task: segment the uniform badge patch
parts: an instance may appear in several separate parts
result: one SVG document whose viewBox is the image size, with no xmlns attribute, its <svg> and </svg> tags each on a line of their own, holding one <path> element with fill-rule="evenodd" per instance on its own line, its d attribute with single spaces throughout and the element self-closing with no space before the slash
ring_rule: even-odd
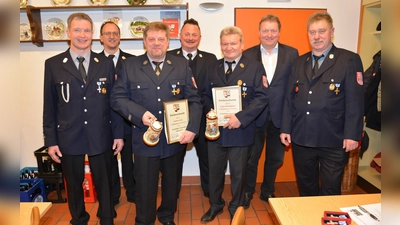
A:
<svg viewBox="0 0 400 225">
<path fill-rule="evenodd" d="M 362 72 L 356 72 L 356 76 L 357 82 L 359 85 L 363 85 L 363 79 Z"/>
<path fill-rule="evenodd" d="M 268 87 L 268 82 L 266 76 L 263 76 L 262 79 L 263 84 L 267 89 Z"/>
</svg>

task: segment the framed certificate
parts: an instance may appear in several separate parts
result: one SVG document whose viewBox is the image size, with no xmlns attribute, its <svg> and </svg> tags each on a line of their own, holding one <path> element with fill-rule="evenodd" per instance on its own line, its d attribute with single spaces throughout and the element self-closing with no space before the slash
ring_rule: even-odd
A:
<svg viewBox="0 0 400 225">
<path fill-rule="evenodd" d="M 214 107 L 214 109 L 216 112 L 218 119 L 218 124 L 219 126 L 223 126 L 229 119 L 225 119 L 224 116 L 228 114 L 234 114 L 242 110 L 242 99 L 240 86 L 226 86 L 228 87 L 223 87 L 213 88 L 212 91 Z"/>
<path fill-rule="evenodd" d="M 185 99 L 180 100 L 164 102 L 165 120 L 164 127 L 165 125 L 165 131 L 166 137 L 168 144 L 179 142 L 179 138 L 186 129 L 189 121 L 189 114 L 188 101 L 189 100 Z"/>
</svg>

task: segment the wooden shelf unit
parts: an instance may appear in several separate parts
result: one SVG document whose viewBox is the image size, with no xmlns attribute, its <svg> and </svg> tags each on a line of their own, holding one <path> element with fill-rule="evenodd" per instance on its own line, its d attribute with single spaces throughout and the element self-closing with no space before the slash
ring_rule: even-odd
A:
<svg viewBox="0 0 400 225">
<path fill-rule="evenodd" d="M 43 38 L 42 23 L 43 25 L 42 16 L 43 13 L 48 13 L 57 15 L 60 13 L 72 13 L 81 11 L 82 12 L 99 12 L 116 10 L 120 10 L 125 12 L 146 11 L 154 11 L 158 12 L 162 10 L 170 10 L 185 11 L 185 19 L 187 19 L 189 15 L 188 9 L 189 9 L 188 3 L 184 4 L 178 4 L 143 5 L 115 5 L 93 6 L 63 6 L 55 7 L 53 6 L 37 7 L 29 5 L 24 8 L 20 8 L 20 14 L 26 13 L 29 21 L 32 34 L 32 38 L 31 41 L 20 41 L 21 43 L 26 42 L 30 42 L 39 47 L 43 47 L 44 42 L 67 42 L 70 41 L 66 39 L 58 40 L 47 40 Z M 142 38 L 126 37 L 121 37 L 121 41 L 132 40 L 142 40 Z M 100 40 L 96 38 L 92 40 Z M 93 22 L 99 22 L 94 20 Z M 177 39 L 176 37 L 171 39 Z"/>
</svg>

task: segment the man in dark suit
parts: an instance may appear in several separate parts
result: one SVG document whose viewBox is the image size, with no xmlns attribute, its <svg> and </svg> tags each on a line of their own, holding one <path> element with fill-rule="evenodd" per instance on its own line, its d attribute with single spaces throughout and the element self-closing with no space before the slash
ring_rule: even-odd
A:
<svg viewBox="0 0 400 225">
<path fill-rule="evenodd" d="M 269 105 L 257 119 L 254 145 L 252 146 L 251 155 L 248 162 L 246 172 L 246 178 L 245 199 L 244 208 L 247 209 L 250 205 L 251 200 L 255 191 L 258 166 L 258 162 L 266 139 L 266 157 L 264 165 L 264 172 L 263 181 L 261 188 L 260 199 L 268 202 L 268 198 L 275 197 L 274 193 L 275 189 L 274 185 L 278 167 L 283 163 L 285 146 L 280 142 L 280 131 L 282 111 L 287 84 L 290 72 L 294 59 L 299 56 L 297 49 L 278 42 L 280 34 L 281 26 L 279 18 L 271 13 L 262 18 L 259 24 L 259 36 L 262 43 L 252 47 L 243 52 L 243 55 L 249 58 L 263 63 L 266 72 L 269 85 Z"/>
<path fill-rule="evenodd" d="M 181 29 L 180 36 L 181 48 L 176 49 L 169 51 L 170 54 L 186 58 L 188 61 L 198 88 L 198 92 L 200 92 L 203 86 L 204 80 L 206 76 L 207 68 L 209 64 L 217 60 L 216 56 L 213 54 L 199 50 L 198 48 L 201 38 L 201 33 L 199 25 L 197 21 L 193 19 L 187 19 Z M 209 197 L 209 174 L 208 151 L 206 139 L 204 135 L 205 133 L 205 116 L 203 113 L 201 120 L 199 134 L 193 141 L 199 161 L 199 163 L 201 186 L 203 190 L 204 196 Z"/>
<path fill-rule="evenodd" d="M 75 13 L 69 16 L 67 34 L 71 42 L 70 47 L 67 51 L 46 60 L 45 65 L 43 126 L 45 140 L 45 144 L 48 148 L 48 153 L 55 162 L 61 163 L 64 177 L 66 181 L 69 209 L 72 217 L 70 224 L 77 225 L 87 224 L 89 220 L 89 214 L 85 211 L 84 198 L 82 186 L 84 179 L 84 168 L 85 154 L 88 155 L 91 173 L 98 196 L 99 206 L 97 213 L 101 225 L 113 225 L 113 219 L 116 215 L 112 202 L 111 191 L 111 162 L 113 154 L 117 154 L 122 148 L 124 135 L 123 124 L 123 118 L 111 109 L 109 100 L 112 87 L 115 80 L 115 69 L 113 63 L 102 54 L 98 54 L 90 50 L 93 33 L 93 23 L 90 17 L 83 13 Z"/>
<path fill-rule="evenodd" d="M 196 84 L 189 68 L 187 60 L 167 53 L 169 38 L 169 26 L 161 22 L 153 22 L 148 24 L 144 30 L 143 42 L 147 52 L 142 55 L 126 59 L 121 70 L 112 94 L 112 107 L 125 118 L 132 122 L 132 142 L 135 159 L 136 201 L 136 225 L 145 225 L 154 224 L 157 215 L 160 222 L 165 225 L 174 225 L 174 214 L 177 208 L 177 202 L 182 172 L 183 160 L 187 144 L 191 142 L 198 133 L 202 107 L 201 100 L 197 93 Z M 188 99 L 189 121 L 185 131 L 179 136 L 179 143 L 168 144 L 164 128 L 160 134 L 158 143 L 152 147 L 146 145 L 142 138 L 154 119 L 165 124 L 163 103 L 176 100 Z M 161 184 L 162 196 L 161 205 L 156 209 L 159 172 L 161 172 Z"/>
<path fill-rule="evenodd" d="M 345 167 L 348 161 L 349 152 L 357 148 L 363 129 L 364 92 L 363 85 L 363 69 L 361 59 L 357 54 L 344 49 L 337 48 L 331 41 L 334 36 L 334 29 L 331 16 L 326 12 L 316 12 L 308 18 L 307 31 L 312 51 L 301 56 L 295 60 L 289 80 L 286 94 L 281 127 L 281 141 L 286 145 L 292 144 L 294 164 L 301 197 L 302 196 L 335 195 L 341 195 L 341 182 Z"/>
<path fill-rule="evenodd" d="M 229 204 L 228 209 L 232 218 L 239 206 L 243 206 L 244 202 L 245 181 L 247 161 L 250 155 L 251 146 L 254 142 L 255 128 L 256 119 L 264 109 L 268 103 L 268 86 L 263 65 L 259 62 L 250 59 L 241 54 L 244 45 L 242 32 L 240 28 L 231 26 L 223 29 L 220 34 L 220 45 L 224 58 L 210 64 L 202 92 L 202 98 L 206 112 L 214 109 L 218 112 L 219 108 L 214 108 L 212 89 L 219 87 L 239 86 L 239 92 L 240 96 L 236 98 L 242 101 L 242 110 L 235 113 L 227 114 L 223 117 L 228 121 L 224 124 L 220 124 L 220 138 L 214 141 L 208 141 L 209 166 L 210 170 L 210 209 L 201 217 L 201 222 L 206 223 L 214 220 L 217 215 L 222 213 L 225 203 L 222 194 L 224 186 L 225 174 L 225 166 L 229 159 L 231 178 L 232 198 Z M 224 91 L 225 95 L 226 99 L 229 95 L 229 91 Z M 231 103 L 235 98 L 228 99 Z"/>
<path fill-rule="evenodd" d="M 120 30 L 119 26 L 112 21 L 106 21 L 101 25 L 100 32 L 100 40 L 103 45 L 104 49 L 101 53 L 113 60 L 117 74 L 122 67 L 122 62 L 126 59 L 135 56 L 128 53 L 124 52 L 119 48 L 120 42 Z M 134 171 L 134 164 L 132 156 L 132 150 L 131 135 L 132 137 L 131 125 L 129 121 L 125 120 L 124 129 L 125 133 L 124 142 L 124 146 L 120 153 L 121 162 L 122 170 L 122 174 L 123 184 L 126 191 L 127 201 L 130 202 L 135 202 L 135 183 L 133 171 Z M 121 188 L 119 172 L 118 165 L 118 155 L 115 155 L 113 160 L 112 169 L 112 188 L 113 204 L 118 205 L 121 192 Z"/>
</svg>

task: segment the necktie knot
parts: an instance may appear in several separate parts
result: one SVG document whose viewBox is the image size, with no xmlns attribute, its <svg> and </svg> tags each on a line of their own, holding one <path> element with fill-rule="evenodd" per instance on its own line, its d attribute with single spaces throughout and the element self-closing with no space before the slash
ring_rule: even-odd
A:
<svg viewBox="0 0 400 225">
<path fill-rule="evenodd" d="M 163 61 L 159 62 L 153 61 L 151 62 L 156 66 L 155 69 L 156 75 L 159 76 L 161 72 L 161 67 L 160 66 L 162 62 L 163 64 Z"/>
<path fill-rule="evenodd" d="M 81 74 L 82 80 L 83 78 L 84 83 L 86 83 L 86 70 L 83 64 L 83 63 L 85 59 L 84 57 L 77 57 L 77 59 L 79 63 L 78 68 Z"/>
<path fill-rule="evenodd" d="M 190 53 L 188 53 L 187 56 L 190 62 L 191 60 L 192 62 L 192 58 L 194 56 Z"/>
<path fill-rule="evenodd" d="M 108 58 L 113 59 L 114 59 L 115 55 L 110 55 L 112 54 L 108 55 Z"/>
</svg>

